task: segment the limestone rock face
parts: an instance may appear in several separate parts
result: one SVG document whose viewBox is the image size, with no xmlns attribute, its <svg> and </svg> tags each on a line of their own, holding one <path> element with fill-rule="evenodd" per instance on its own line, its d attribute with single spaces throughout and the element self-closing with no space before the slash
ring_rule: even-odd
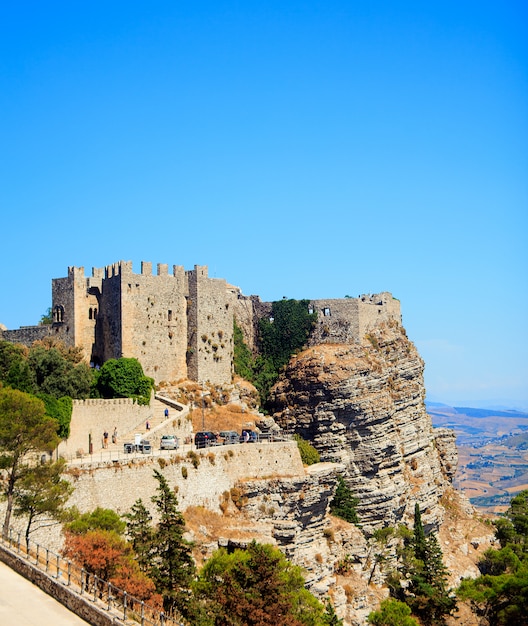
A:
<svg viewBox="0 0 528 626">
<path fill-rule="evenodd" d="M 439 504 L 440 497 L 452 479 L 456 468 L 456 447 L 449 431 L 442 432 L 434 430 L 424 404 L 423 362 L 414 346 L 408 339 L 403 328 L 397 322 L 387 322 L 371 332 L 361 344 L 316 345 L 292 358 L 282 380 L 274 387 L 271 397 L 275 420 L 283 428 L 292 430 L 311 441 L 320 453 L 322 461 L 337 462 L 345 465 L 345 480 L 359 501 L 358 511 L 363 527 L 367 532 L 378 527 L 411 521 L 416 501 L 420 504 L 424 524 L 437 529 L 443 518 L 443 509 Z"/>
</svg>

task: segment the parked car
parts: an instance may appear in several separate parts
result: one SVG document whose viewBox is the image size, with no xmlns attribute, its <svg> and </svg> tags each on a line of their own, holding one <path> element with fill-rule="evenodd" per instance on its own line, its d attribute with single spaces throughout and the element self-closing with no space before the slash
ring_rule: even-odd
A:
<svg viewBox="0 0 528 626">
<path fill-rule="evenodd" d="M 178 438 L 174 435 L 162 435 L 160 442 L 160 450 L 177 450 L 179 447 L 179 442 Z"/>
<path fill-rule="evenodd" d="M 254 431 L 246 429 L 244 429 L 241 434 L 239 439 L 240 443 L 254 443 L 258 441 L 258 434 Z"/>
<path fill-rule="evenodd" d="M 197 448 L 204 448 L 213 445 L 217 445 L 217 439 L 216 435 L 212 432 L 208 431 L 200 431 L 195 434 L 195 444 Z"/>
<path fill-rule="evenodd" d="M 152 448 L 151 443 L 147 440 L 141 440 L 140 444 L 137 447 L 137 451 L 142 453 L 145 454 L 149 454 L 152 452 Z"/>
<path fill-rule="evenodd" d="M 239 436 L 237 432 L 235 431 L 222 431 L 218 434 L 223 440 L 223 444 L 225 445 L 230 444 L 239 443 Z"/>
</svg>

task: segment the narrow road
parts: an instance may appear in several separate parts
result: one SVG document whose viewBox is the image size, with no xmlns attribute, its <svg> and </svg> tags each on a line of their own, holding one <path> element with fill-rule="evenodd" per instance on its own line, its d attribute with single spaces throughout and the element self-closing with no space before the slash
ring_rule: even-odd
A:
<svg viewBox="0 0 528 626">
<path fill-rule="evenodd" d="M 57 601 L 0 561 L 0 625 L 5 626 L 85 626 L 89 623 L 84 621 Z"/>
</svg>

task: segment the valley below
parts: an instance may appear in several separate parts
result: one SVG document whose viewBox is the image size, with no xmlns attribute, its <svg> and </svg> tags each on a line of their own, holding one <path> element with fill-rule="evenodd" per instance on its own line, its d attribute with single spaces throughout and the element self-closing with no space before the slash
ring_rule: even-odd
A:
<svg viewBox="0 0 528 626">
<path fill-rule="evenodd" d="M 504 512 L 513 496 L 523 490 L 528 489 L 528 414 L 516 411 L 498 411 L 461 407 L 452 407 L 444 404 L 428 403 L 427 408 L 435 427 L 452 428 L 456 433 L 459 458 L 458 468 L 454 481 L 454 486 L 465 493 L 477 510 L 483 513 L 495 514 Z"/>
</svg>

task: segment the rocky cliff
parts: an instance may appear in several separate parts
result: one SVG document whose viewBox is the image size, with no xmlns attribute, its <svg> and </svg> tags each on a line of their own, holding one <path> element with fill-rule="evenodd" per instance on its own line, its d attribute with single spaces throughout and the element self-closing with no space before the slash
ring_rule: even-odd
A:
<svg viewBox="0 0 528 626">
<path fill-rule="evenodd" d="M 358 511 L 364 529 L 368 532 L 378 527 L 411 521 L 416 501 L 421 505 L 424 524 L 437 528 L 442 521 L 444 511 L 438 502 L 456 472 L 457 454 L 454 437 L 448 430 L 434 430 L 424 404 L 423 362 L 401 325 L 391 320 L 373 330 L 358 344 L 323 344 L 312 347 L 292 358 L 282 379 L 273 389 L 271 400 L 276 422 L 283 428 L 292 430 L 311 441 L 321 454 L 321 460 L 342 463 L 345 467 L 345 479 L 359 501 Z"/>
</svg>

